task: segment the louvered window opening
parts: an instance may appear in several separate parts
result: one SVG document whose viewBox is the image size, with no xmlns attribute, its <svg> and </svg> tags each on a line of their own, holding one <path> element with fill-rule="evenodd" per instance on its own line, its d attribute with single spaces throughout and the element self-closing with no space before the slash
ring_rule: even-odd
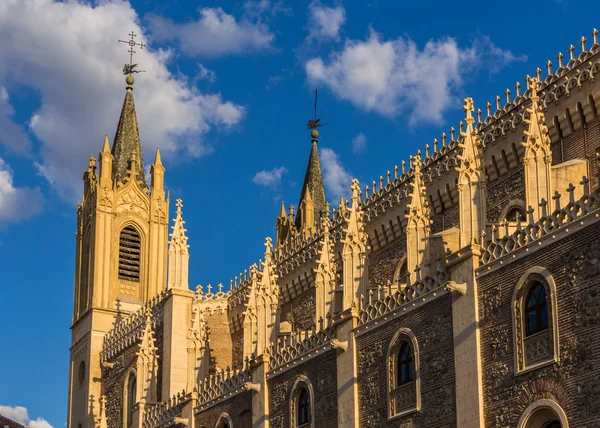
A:
<svg viewBox="0 0 600 428">
<path fill-rule="evenodd" d="M 120 235 L 119 250 L 119 279 L 138 282 L 140 277 L 140 261 L 141 241 L 140 236 L 136 230 L 132 226 L 128 226 L 123 229 Z"/>
</svg>

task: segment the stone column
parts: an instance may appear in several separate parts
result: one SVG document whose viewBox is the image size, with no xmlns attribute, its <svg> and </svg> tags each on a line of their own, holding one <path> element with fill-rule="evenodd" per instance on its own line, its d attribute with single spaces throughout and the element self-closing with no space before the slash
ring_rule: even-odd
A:
<svg viewBox="0 0 600 428">
<path fill-rule="evenodd" d="M 358 325 L 358 310 L 354 305 L 336 316 L 333 324 L 337 326 L 337 336 L 334 346 L 337 350 L 337 365 L 338 413 L 338 426 L 346 428 L 359 428 L 358 395 L 356 345 L 353 329 Z"/>
<path fill-rule="evenodd" d="M 269 369 L 270 356 L 268 354 L 264 354 L 252 360 L 250 364 L 250 367 L 252 375 L 252 382 L 245 385 L 252 391 L 252 428 L 269 428 L 269 403 L 268 386 L 266 376 L 266 374 Z"/>
<path fill-rule="evenodd" d="M 162 397 L 166 399 L 186 389 L 188 378 L 188 355 L 187 351 L 188 345 L 188 337 L 191 320 L 191 307 L 194 294 L 191 290 L 177 289 L 170 289 L 164 303 L 164 317 L 162 371 L 163 375 L 162 382 Z"/>
<path fill-rule="evenodd" d="M 451 280 L 448 284 L 448 288 L 452 291 L 452 310 L 454 345 L 454 354 L 456 385 L 456 398 L 457 426 L 464 428 L 484 427 L 481 358 L 477 283 L 474 271 L 478 268 L 481 254 L 481 247 L 477 245 L 470 245 L 454 253 L 448 261 Z"/>
</svg>

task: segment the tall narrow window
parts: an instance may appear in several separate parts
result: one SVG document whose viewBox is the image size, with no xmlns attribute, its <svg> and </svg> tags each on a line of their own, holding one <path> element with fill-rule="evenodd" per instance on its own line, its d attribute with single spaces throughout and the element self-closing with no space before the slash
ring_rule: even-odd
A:
<svg viewBox="0 0 600 428">
<path fill-rule="evenodd" d="M 311 417 L 310 410 L 310 395 L 308 390 L 306 387 L 302 387 L 298 397 L 297 416 L 297 427 L 309 426 Z"/>
<path fill-rule="evenodd" d="M 548 329 L 548 318 L 547 295 L 545 288 L 541 283 L 537 282 L 530 289 L 526 299 L 525 306 L 526 336 L 529 336 Z"/>
<path fill-rule="evenodd" d="M 121 231 L 119 245 L 119 271 L 118 275 L 119 279 L 137 282 L 139 282 L 140 274 L 140 263 L 141 241 L 140 235 L 133 226 L 127 226 Z"/>
<path fill-rule="evenodd" d="M 126 421 L 125 428 L 130 428 L 133 424 L 133 413 L 136 401 L 137 387 L 136 382 L 136 378 L 135 373 L 131 372 L 128 377 L 127 381 L 126 400 Z"/>
<path fill-rule="evenodd" d="M 387 369 L 388 373 L 387 380 L 388 418 L 391 419 L 419 411 L 421 407 L 420 400 L 420 390 L 419 359 L 418 344 L 415 335 L 408 328 L 400 328 L 396 333 L 390 342 L 387 357 Z"/>
<path fill-rule="evenodd" d="M 410 382 L 413 380 L 413 351 L 411 345 L 407 342 L 403 342 L 403 343 L 398 354 L 397 367 L 397 385 L 395 386 L 400 386 Z"/>
</svg>

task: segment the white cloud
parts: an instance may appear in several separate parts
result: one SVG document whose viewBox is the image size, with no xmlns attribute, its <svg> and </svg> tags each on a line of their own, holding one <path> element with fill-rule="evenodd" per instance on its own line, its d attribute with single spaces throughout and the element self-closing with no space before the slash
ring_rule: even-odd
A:
<svg viewBox="0 0 600 428">
<path fill-rule="evenodd" d="M 329 148 L 322 148 L 320 151 L 320 162 L 323 170 L 325 189 L 328 194 L 329 198 L 334 199 L 338 197 L 342 194 L 347 196 L 351 185 L 352 177 L 343 166 L 338 154 L 333 150 Z"/>
<path fill-rule="evenodd" d="M 18 222 L 34 216 L 40 212 L 42 207 L 42 195 L 38 188 L 33 189 L 26 187 L 15 187 L 13 173 L 8 164 L 0 157 L 0 226 L 4 226 L 8 223 Z"/>
<path fill-rule="evenodd" d="M 366 142 L 366 136 L 361 132 L 352 140 L 352 152 L 356 154 L 364 152 L 366 149 L 367 140 Z"/>
<path fill-rule="evenodd" d="M 212 70 L 206 68 L 203 64 L 199 63 L 198 64 L 198 72 L 196 75 L 196 80 L 206 80 L 210 83 L 212 83 L 216 82 L 216 73 Z"/>
<path fill-rule="evenodd" d="M 420 122 L 442 122 L 443 112 L 456 101 L 456 91 L 461 85 L 465 74 L 483 67 L 496 71 L 512 62 L 524 59 L 494 45 L 489 38 L 480 35 L 470 48 L 461 49 L 452 37 L 428 41 L 421 50 L 411 39 L 383 40 L 381 36 L 371 29 L 367 40 L 347 40 L 340 51 L 332 52 L 327 62 L 319 57 L 308 60 L 305 65 L 308 81 L 314 85 L 324 84 L 339 98 L 350 101 L 355 106 L 387 116 L 394 116 L 407 112 L 411 125 Z"/>
<path fill-rule="evenodd" d="M 36 419 L 30 419 L 26 408 L 21 406 L 10 406 L 0 405 L 0 413 L 4 416 L 10 419 L 23 425 L 30 426 L 36 428 L 54 428 L 49 422 L 44 419 L 39 417 Z"/>
<path fill-rule="evenodd" d="M 309 35 L 309 39 L 316 39 L 320 40 L 327 39 L 339 40 L 339 32 L 346 19 L 345 9 L 342 6 L 330 7 L 323 6 L 318 0 L 313 0 L 309 5 L 309 19 L 308 23 Z"/>
<path fill-rule="evenodd" d="M 148 17 L 153 37 L 158 41 L 167 41 L 174 40 L 178 41 L 182 51 L 189 56 L 196 56 L 217 57 L 227 55 L 245 55 L 256 52 L 271 50 L 275 37 L 270 31 L 267 25 L 262 22 L 257 18 L 244 17 L 239 20 L 227 13 L 221 8 L 200 8 L 199 12 L 200 16 L 198 20 L 179 24 L 169 19 L 154 15 Z M 265 6 L 258 3 L 255 10 L 260 11 Z"/>
<path fill-rule="evenodd" d="M 274 187 L 278 186 L 281 182 L 282 176 L 288 170 L 284 167 L 280 167 L 269 170 L 263 170 L 256 173 L 252 179 L 252 180 L 256 185 L 268 187 Z"/>
<path fill-rule="evenodd" d="M 81 195 L 81 177 L 90 153 L 99 153 L 105 133 L 114 135 L 125 92 L 124 76 L 119 72 L 128 58 L 126 45 L 117 42 L 118 38 L 124 39 L 131 29 L 139 36 L 137 41 L 146 41 L 135 10 L 125 1 L 116 0 L 87 3 L 72 1 L 62 2 L 51 0 L 0 0 L 0 82 L 10 94 L 12 86 L 16 91 L 21 84 L 30 88 L 40 95 L 41 106 L 31 116 L 29 128 L 41 142 L 38 170 L 52 182 L 63 197 L 73 200 Z M 170 73 L 166 67 L 172 53 L 162 50 L 137 49 L 135 60 L 146 73 L 137 74 L 134 92 L 142 142 L 147 163 L 159 143 L 165 156 L 181 150 L 194 157 L 207 152 L 209 148 L 203 136 L 214 127 L 228 128 L 241 120 L 244 114 L 244 108 L 222 99 L 220 94 L 204 94 L 195 89 L 186 77 Z"/>
<path fill-rule="evenodd" d="M 24 154 L 30 151 L 31 143 L 24 127 L 13 122 L 10 118 L 14 113 L 14 109 L 10 103 L 8 92 L 4 86 L 0 86 L 0 143 L 6 146 L 17 154 Z"/>
</svg>

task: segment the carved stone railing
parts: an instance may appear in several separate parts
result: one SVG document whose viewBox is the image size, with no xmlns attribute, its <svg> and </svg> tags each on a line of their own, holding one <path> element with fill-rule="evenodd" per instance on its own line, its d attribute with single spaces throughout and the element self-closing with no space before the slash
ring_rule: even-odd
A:
<svg viewBox="0 0 600 428">
<path fill-rule="evenodd" d="M 272 371 L 290 364 L 323 346 L 330 344 L 335 338 L 335 329 L 332 324 L 331 317 L 328 315 L 325 327 L 325 321 L 321 318 L 319 321 L 319 331 L 314 324 L 312 329 L 302 331 L 292 332 L 290 336 L 280 338 L 277 344 L 272 345 L 268 351 L 270 357 L 269 370 Z"/>
<path fill-rule="evenodd" d="M 180 417 L 184 405 L 192 398 L 183 391 L 160 403 L 146 404 L 145 410 L 142 419 L 142 428 L 158 428 L 172 426 L 179 422 L 175 419 Z"/>
<path fill-rule="evenodd" d="M 121 321 L 116 323 L 112 330 L 105 334 L 102 353 L 102 361 L 108 361 L 123 350 L 127 348 L 140 339 L 142 334 L 146 318 L 146 314 L 149 310 L 151 313 L 152 329 L 156 329 L 162 322 L 163 313 L 162 308 L 162 304 L 167 294 L 164 290 L 146 303 L 137 311 Z"/>
<path fill-rule="evenodd" d="M 379 287 L 378 291 L 369 290 L 368 297 L 362 296 L 359 305 L 359 325 L 369 322 L 385 315 L 422 296 L 445 286 L 448 281 L 448 274 L 445 268 L 438 270 L 435 275 L 419 279 L 414 283 L 410 285 L 401 285 L 400 289 L 393 293 L 389 293 L 389 287 Z"/>
<path fill-rule="evenodd" d="M 250 367 L 254 359 L 246 358 L 244 370 L 238 369 L 234 364 L 233 368 L 228 367 L 220 372 L 211 375 L 198 383 L 198 388 L 199 402 L 198 407 L 201 409 L 207 407 L 223 398 L 248 390 L 248 386 L 251 382 L 252 378 L 251 374 Z"/>
<path fill-rule="evenodd" d="M 504 228 L 505 235 L 500 240 L 497 236 L 497 229 L 494 225 L 490 242 L 488 243 L 482 256 L 482 264 L 485 265 L 503 257 L 549 234 L 555 234 L 558 230 L 562 229 L 588 215 L 600 211 L 600 194 L 596 191 L 590 192 L 588 179 L 584 177 L 581 183 L 583 187 L 583 196 L 578 200 L 574 199 L 575 186 L 571 185 L 567 190 L 569 201 L 566 205 L 561 206 L 561 196 L 557 191 L 553 197 L 555 208 L 552 212 L 548 214 L 548 204 L 545 200 L 540 205 L 542 209 L 542 217 L 537 221 L 533 222 L 533 208 L 529 208 L 529 221 L 525 226 L 518 220 L 516 230 L 512 233 L 508 234 L 508 223 L 504 222 L 500 229 Z"/>
</svg>

